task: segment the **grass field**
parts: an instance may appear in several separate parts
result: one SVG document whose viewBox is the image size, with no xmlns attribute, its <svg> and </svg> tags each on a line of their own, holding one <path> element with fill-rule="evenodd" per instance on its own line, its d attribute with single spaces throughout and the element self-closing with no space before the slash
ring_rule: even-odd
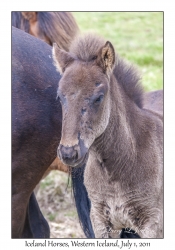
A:
<svg viewBox="0 0 175 250">
<path fill-rule="evenodd" d="M 138 66 L 142 76 L 142 81 L 146 91 L 149 91 L 163 88 L 163 12 L 72 12 L 82 32 L 94 32 L 102 36 L 107 40 L 111 41 L 119 55 L 125 58 L 132 63 Z"/>
</svg>

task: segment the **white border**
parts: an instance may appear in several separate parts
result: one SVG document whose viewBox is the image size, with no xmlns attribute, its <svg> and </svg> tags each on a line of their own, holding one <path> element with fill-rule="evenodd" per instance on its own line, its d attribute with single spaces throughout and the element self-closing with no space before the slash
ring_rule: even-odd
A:
<svg viewBox="0 0 175 250">
<path fill-rule="evenodd" d="M 0 45 L 1 74 L 0 93 L 0 111 L 1 117 L 0 128 L 1 148 L 0 153 L 1 173 L 0 190 L 1 194 L 0 219 L 0 249 L 10 248 L 14 250 L 17 249 L 24 249 L 24 240 L 12 240 L 10 228 L 11 228 L 11 196 L 10 198 L 11 190 L 11 136 L 11 67 L 11 10 L 32 10 L 49 11 L 53 10 L 74 11 L 164 11 L 164 36 L 165 40 L 164 63 L 164 78 L 165 100 L 164 108 L 165 114 L 165 124 L 164 143 L 165 148 L 164 152 L 165 174 L 165 193 L 164 191 L 165 199 L 164 203 L 165 209 L 165 215 L 164 219 L 165 223 L 165 231 L 163 240 L 144 240 L 144 242 L 151 242 L 151 246 L 149 249 L 172 249 L 174 242 L 174 233 L 173 229 L 175 221 L 174 197 L 175 169 L 175 147 L 174 143 L 175 135 L 175 106 L 174 102 L 175 98 L 175 81 L 174 77 L 175 67 L 175 37 L 175 32 L 174 28 L 175 18 L 173 1 L 148 0 L 146 1 L 95 1 L 90 0 L 81 2 L 69 0 L 62 2 L 57 0 L 41 1 L 32 0 L 28 1 L 7 1 L 1 2 L 0 29 L 1 34 Z"/>
</svg>

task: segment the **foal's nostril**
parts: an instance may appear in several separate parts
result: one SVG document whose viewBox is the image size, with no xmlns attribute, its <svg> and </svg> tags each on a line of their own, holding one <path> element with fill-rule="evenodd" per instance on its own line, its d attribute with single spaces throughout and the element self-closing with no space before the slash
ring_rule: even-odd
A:
<svg viewBox="0 0 175 250">
<path fill-rule="evenodd" d="M 60 145 L 58 149 L 58 157 L 66 163 L 69 164 L 76 162 L 78 159 L 78 151 L 73 148 L 75 147 L 65 147 L 62 145 Z"/>
<path fill-rule="evenodd" d="M 77 160 L 78 158 L 78 154 L 77 150 L 74 150 L 72 155 L 72 159 Z"/>
</svg>

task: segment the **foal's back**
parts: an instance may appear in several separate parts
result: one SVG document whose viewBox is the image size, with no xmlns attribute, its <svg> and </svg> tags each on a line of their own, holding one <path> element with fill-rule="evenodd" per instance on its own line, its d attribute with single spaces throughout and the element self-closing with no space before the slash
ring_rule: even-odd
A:
<svg viewBox="0 0 175 250">
<path fill-rule="evenodd" d="M 163 90 L 158 90 L 156 91 L 148 92 L 144 94 L 143 100 L 143 104 L 145 109 L 153 110 L 153 111 L 157 112 L 163 116 Z"/>
</svg>

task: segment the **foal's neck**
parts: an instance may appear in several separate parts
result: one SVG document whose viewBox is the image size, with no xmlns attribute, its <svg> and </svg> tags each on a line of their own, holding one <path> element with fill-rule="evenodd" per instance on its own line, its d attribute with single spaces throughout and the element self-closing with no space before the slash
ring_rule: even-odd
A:
<svg viewBox="0 0 175 250">
<path fill-rule="evenodd" d="M 135 129 L 139 129 L 139 125 L 137 119 L 138 116 L 140 116 L 141 110 L 137 107 L 135 103 L 127 97 L 122 87 L 115 82 L 116 80 L 113 78 L 111 81 L 111 88 L 110 92 L 111 102 L 111 111 L 108 125 L 104 133 L 98 138 L 96 140 L 93 147 L 92 147 L 97 154 L 99 159 L 101 159 L 102 164 L 106 167 L 111 176 L 113 175 L 116 170 L 118 177 L 122 171 L 127 168 L 127 170 L 131 169 L 135 161 L 137 155 L 136 144 Z"/>
</svg>

